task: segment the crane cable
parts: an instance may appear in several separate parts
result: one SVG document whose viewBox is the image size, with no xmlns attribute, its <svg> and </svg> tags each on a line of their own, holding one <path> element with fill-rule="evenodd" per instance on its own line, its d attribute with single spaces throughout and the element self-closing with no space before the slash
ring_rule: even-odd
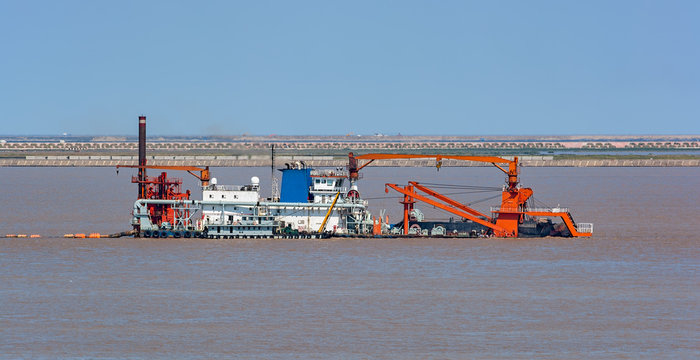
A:
<svg viewBox="0 0 700 360">
<path fill-rule="evenodd" d="M 442 194 L 443 195 L 455 195 L 470 194 L 483 193 L 492 192 L 495 190 L 481 190 L 477 191 L 469 191 L 453 192 Z M 364 200 L 389 199 L 400 199 L 404 197 L 402 196 L 383 196 L 381 197 L 363 197 Z M 500 196 L 500 194 L 495 196 L 495 197 Z M 501 192 L 500 188 L 498 191 Z"/>
<path fill-rule="evenodd" d="M 424 185 L 437 188 L 456 189 L 471 189 L 475 190 L 494 191 L 500 191 L 503 189 L 500 187 L 478 186 L 469 185 L 449 184 L 435 183 L 419 182 L 415 182 L 420 185 Z"/>
</svg>

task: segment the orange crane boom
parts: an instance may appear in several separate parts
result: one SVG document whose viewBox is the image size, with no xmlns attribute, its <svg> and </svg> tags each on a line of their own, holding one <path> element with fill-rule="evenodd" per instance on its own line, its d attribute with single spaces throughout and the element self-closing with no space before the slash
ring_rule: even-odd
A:
<svg viewBox="0 0 700 360">
<path fill-rule="evenodd" d="M 478 217 L 485 217 L 488 221 L 492 221 L 491 217 L 487 215 L 481 213 L 471 208 L 445 196 L 416 182 L 410 181 L 409 180 L 409 184 L 415 188 L 448 204 L 453 207 L 460 209 Z"/>
<path fill-rule="evenodd" d="M 352 152 L 349 155 L 349 173 L 351 181 L 359 177 L 359 170 L 370 164 L 375 160 L 396 159 L 408 159 L 431 158 L 436 159 L 438 169 L 441 165 L 441 160 L 446 159 L 481 162 L 490 163 L 508 175 L 508 185 L 509 189 L 515 189 L 518 183 L 518 157 L 515 157 L 514 160 L 510 160 L 494 156 L 474 156 L 452 155 L 430 154 L 401 154 L 379 153 L 373 153 L 355 156 Z M 357 160 L 371 160 L 361 166 L 357 166 Z M 508 164 L 508 170 L 507 170 L 497 164 Z"/>
</svg>

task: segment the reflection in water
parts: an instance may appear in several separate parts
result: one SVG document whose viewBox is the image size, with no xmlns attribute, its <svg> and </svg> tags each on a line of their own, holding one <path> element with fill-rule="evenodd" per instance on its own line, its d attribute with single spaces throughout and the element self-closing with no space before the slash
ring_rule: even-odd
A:
<svg viewBox="0 0 700 360">
<path fill-rule="evenodd" d="M 697 229 L 695 219 L 700 209 L 692 195 L 700 169 L 524 169 L 522 180 L 541 202 L 571 207 L 577 220 L 595 222 L 597 231 L 591 239 L 504 239 L 268 240 L 136 239 L 0 239 L 0 353 L 9 358 L 103 357 L 112 358 L 196 357 L 293 358 L 542 358 L 624 357 L 633 358 L 692 358 L 700 356 L 696 335 L 700 332 Z M 1 204 L 5 210 L 0 231 L 51 234 L 81 231 L 117 232 L 127 228 L 131 203 L 136 191 L 125 176 L 115 177 L 111 169 L 0 169 L 8 191 Z M 395 220 L 400 212 L 397 198 L 384 198 L 382 183 L 413 180 L 481 185 L 501 184 L 502 176 L 491 168 L 394 169 L 367 168 L 361 189 L 365 197 L 372 197 L 373 210 L 386 207 Z M 222 183 L 242 183 L 263 169 L 215 169 Z M 434 218 L 447 216 L 424 207 Z"/>
</svg>

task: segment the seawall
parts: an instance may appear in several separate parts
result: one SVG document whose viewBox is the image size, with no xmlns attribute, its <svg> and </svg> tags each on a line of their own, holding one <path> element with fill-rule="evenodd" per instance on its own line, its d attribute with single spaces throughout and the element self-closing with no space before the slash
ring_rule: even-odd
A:
<svg viewBox="0 0 700 360">
<path fill-rule="evenodd" d="M 524 156 L 520 158 L 523 167 L 700 167 L 700 159 L 560 159 L 555 159 L 550 156 Z M 135 156 L 28 156 L 24 158 L 0 158 L 0 167 L 114 167 L 118 165 L 137 165 L 137 160 Z M 262 155 L 246 155 L 242 156 L 148 156 L 148 164 L 174 166 L 182 165 L 220 167 L 268 167 L 272 164 L 270 157 Z M 281 168 L 286 163 L 300 161 L 308 165 L 316 167 L 343 167 L 347 165 L 347 158 L 330 156 L 280 156 L 275 158 L 275 166 Z M 377 160 L 369 166 L 398 167 L 435 167 L 435 160 Z M 467 167 L 490 166 L 490 164 L 464 161 L 448 160 L 443 160 L 442 167 Z"/>
</svg>

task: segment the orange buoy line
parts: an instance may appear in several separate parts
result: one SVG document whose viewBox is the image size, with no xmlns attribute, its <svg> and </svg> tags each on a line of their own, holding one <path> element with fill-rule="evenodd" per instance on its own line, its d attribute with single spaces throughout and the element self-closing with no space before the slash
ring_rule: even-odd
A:
<svg viewBox="0 0 700 360">
<path fill-rule="evenodd" d="M 95 232 L 86 234 L 84 233 L 67 233 L 62 236 L 64 238 L 115 238 L 117 237 L 133 235 L 133 232 L 129 231 L 110 235 L 108 234 L 103 234 Z M 43 236 L 39 234 L 5 234 L 4 236 L 0 234 L 0 238 L 42 238 Z M 50 238 L 57 237 L 59 236 L 48 236 Z"/>
<path fill-rule="evenodd" d="M 108 237 L 107 235 L 103 235 L 99 233 L 90 233 L 86 235 L 85 233 L 77 233 L 73 234 L 65 234 L 64 237 L 67 238 L 104 238 Z"/>
</svg>

